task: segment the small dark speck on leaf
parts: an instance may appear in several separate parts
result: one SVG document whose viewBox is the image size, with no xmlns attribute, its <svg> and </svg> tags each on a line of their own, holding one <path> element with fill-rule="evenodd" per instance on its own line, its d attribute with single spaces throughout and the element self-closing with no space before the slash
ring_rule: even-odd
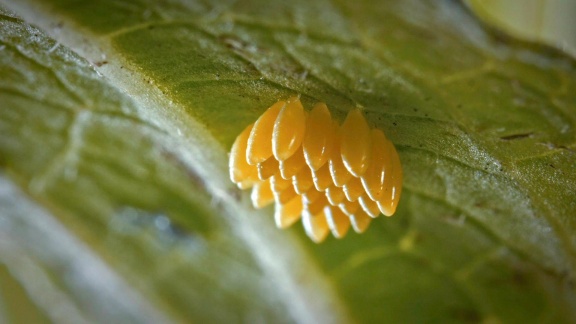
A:
<svg viewBox="0 0 576 324">
<path fill-rule="evenodd" d="M 94 65 L 98 67 L 100 67 L 106 64 L 108 64 L 108 61 L 104 60 L 105 61 L 100 61 L 94 62 Z"/>
<path fill-rule="evenodd" d="M 522 286 L 526 285 L 529 281 L 525 273 L 519 270 L 515 270 L 517 271 L 514 271 L 513 276 L 512 278 L 514 283 L 518 286 Z"/>
<path fill-rule="evenodd" d="M 553 164 L 549 164 L 550 167 L 554 169 L 555 169 L 555 166 Z"/>
<path fill-rule="evenodd" d="M 484 208 L 486 205 L 487 204 L 483 201 L 479 201 L 475 203 L 474 206 L 478 208 Z"/>
<path fill-rule="evenodd" d="M 453 318 L 459 320 L 457 321 L 472 323 L 476 323 L 481 322 L 482 317 L 481 316 L 476 310 L 470 309 L 455 309 L 451 311 Z"/>
<path fill-rule="evenodd" d="M 525 138 L 529 137 L 528 138 L 532 136 L 534 134 L 531 132 L 527 133 L 514 134 L 500 137 L 501 140 L 506 140 L 504 141 L 512 140 L 516 140 Z"/>
<path fill-rule="evenodd" d="M 397 123 L 395 122 L 391 123 L 395 126 L 397 126 Z"/>
</svg>

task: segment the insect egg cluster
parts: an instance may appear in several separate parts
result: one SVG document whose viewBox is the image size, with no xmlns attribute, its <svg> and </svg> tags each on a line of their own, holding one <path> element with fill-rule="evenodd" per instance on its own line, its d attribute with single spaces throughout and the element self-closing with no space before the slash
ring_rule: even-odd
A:
<svg viewBox="0 0 576 324">
<path fill-rule="evenodd" d="M 402 172 L 399 157 L 394 146 L 379 129 L 370 129 L 361 111 L 357 109 L 350 111 L 342 125 L 333 120 L 325 103 L 317 103 L 310 112 L 306 112 L 298 98 L 294 97 L 284 101 L 279 101 L 270 107 L 255 123 L 248 126 L 236 139 L 231 150 L 229 164 L 231 180 L 242 189 L 252 188 L 251 199 L 255 208 L 262 208 L 273 203 L 275 207 L 275 222 L 279 228 L 285 228 L 302 219 L 306 233 L 313 241 L 318 243 L 324 240 L 330 231 L 336 238 L 343 238 L 351 226 L 358 233 L 364 232 L 372 219 L 382 214 L 390 217 L 395 211 L 401 194 Z"/>
</svg>

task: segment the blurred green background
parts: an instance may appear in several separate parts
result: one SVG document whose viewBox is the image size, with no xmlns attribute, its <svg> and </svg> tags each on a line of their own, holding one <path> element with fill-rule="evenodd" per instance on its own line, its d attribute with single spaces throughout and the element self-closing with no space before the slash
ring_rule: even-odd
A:
<svg viewBox="0 0 576 324">
<path fill-rule="evenodd" d="M 525 1 L 467 0 L 467 2 L 474 11 L 480 18 L 485 20 L 488 24 L 505 32 L 513 36 L 523 38 L 532 41 L 545 43 L 558 48 L 573 56 L 576 56 L 576 23 L 573 21 L 576 14 L 576 2 L 563 0 L 529 0 Z"/>
</svg>

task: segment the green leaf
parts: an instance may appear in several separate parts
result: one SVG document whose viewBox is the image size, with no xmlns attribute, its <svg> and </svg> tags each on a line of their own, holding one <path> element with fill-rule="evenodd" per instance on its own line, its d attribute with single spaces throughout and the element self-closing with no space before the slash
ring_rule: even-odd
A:
<svg viewBox="0 0 576 324">
<path fill-rule="evenodd" d="M 49 320 L 91 321 L 332 322 L 570 322 L 576 320 L 574 283 L 576 260 L 576 65 L 573 59 L 537 44 L 529 44 L 489 33 L 456 1 L 321 2 L 242 1 L 238 2 L 72 1 L 7 1 L 0 15 L 0 225 L 0 300 L 9 320 L 26 321 L 30 315 Z M 375 219 L 366 233 L 316 245 L 306 238 L 300 225 L 284 232 L 274 228 L 271 208 L 256 212 L 250 205 L 247 193 L 238 191 L 228 179 L 227 152 L 238 133 L 278 99 L 300 94 L 306 107 L 323 100 L 338 119 L 357 106 L 362 106 L 372 127 L 382 128 L 398 149 L 405 174 L 403 197 L 394 217 Z M 7 301 L 14 294 L 30 312 L 23 312 Z M 46 292 L 63 300 L 59 305 Z"/>
</svg>

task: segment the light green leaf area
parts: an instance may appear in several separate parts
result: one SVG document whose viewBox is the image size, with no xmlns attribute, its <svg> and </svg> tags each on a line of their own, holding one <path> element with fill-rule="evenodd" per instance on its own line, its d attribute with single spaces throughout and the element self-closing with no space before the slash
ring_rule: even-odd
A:
<svg viewBox="0 0 576 324">
<path fill-rule="evenodd" d="M 143 1 L 1 1 L 17 13 L 0 11 L 0 169 L 27 194 L 24 198 L 48 210 L 69 232 L 105 263 L 159 314 L 172 321 L 264 322 L 568 322 L 576 320 L 575 268 L 576 260 L 576 65 L 574 60 L 546 48 L 491 34 L 457 1 L 387 1 L 377 4 L 367 1 L 233 1 L 227 2 Z M 319 246 L 311 242 L 298 224 L 286 232 L 273 228 L 272 207 L 258 212 L 250 207 L 248 193 L 242 193 L 227 180 L 227 152 L 236 136 L 276 100 L 299 94 L 307 108 L 319 101 L 326 102 L 338 120 L 356 106 L 362 106 L 372 127 L 382 128 L 398 149 L 404 170 L 404 191 L 396 215 L 374 219 L 365 234 L 349 233 L 342 241 L 331 238 Z M 22 296 L 22 282 L 0 252 L 0 295 L 10 286 Z M 74 304 L 87 319 L 139 319 L 126 308 L 107 316 L 80 300 Z M 51 270 L 53 281 L 75 301 L 75 291 L 57 270 Z M 37 258 L 40 267 L 50 267 L 49 260 Z M 44 317 L 52 314 L 36 303 Z"/>
</svg>

